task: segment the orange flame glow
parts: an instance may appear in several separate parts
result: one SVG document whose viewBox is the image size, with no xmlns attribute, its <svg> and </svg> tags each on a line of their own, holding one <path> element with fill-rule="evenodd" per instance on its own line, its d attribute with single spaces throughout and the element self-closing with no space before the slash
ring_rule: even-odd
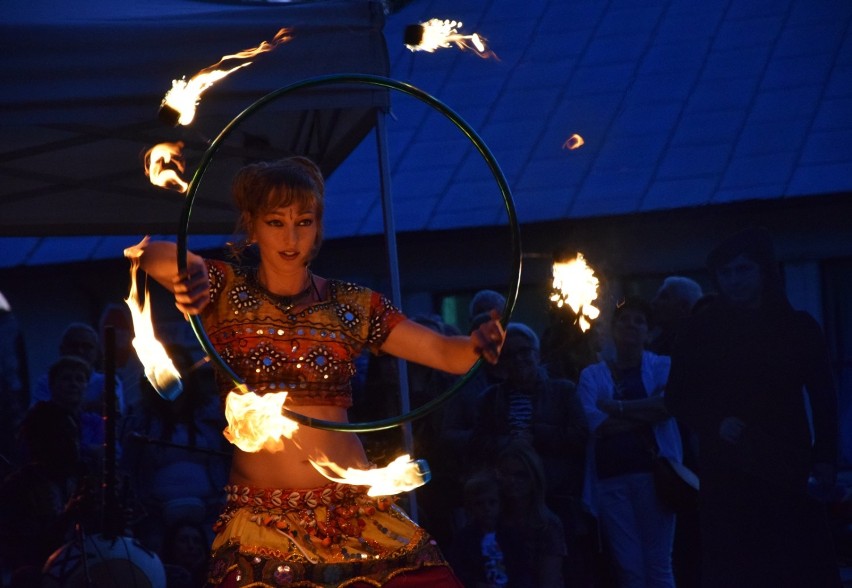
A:
<svg viewBox="0 0 852 588">
<path fill-rule="evenodd" d="M 137 272 L 139 265 L 139 258 L 149 237 L 145 237 L 140 243 L 125 249 L 124 254 L 131 262 L 131 285 L 128 297 L 125 301 L 131 312 L 134 330 L 134 338 L 132 342 L 138 357 L 144 368 L 145 374 L 149 382 L 160 395 L 168 400 L 174 400 L 183 390 L 179 373 L 160 342 L 155 336 L 151 316 L 149 291 L 145 289 L 144 302 L 140 306 L 137 287 Z"/>
<path fill-rule="evenodd" d="M 191 123 L 195 116 L 196 108 L 200 100 L 201 94 L 218 81 L 237 70 L 250 65 L 251 62 L 243 63 L 229 69 L 219 69 L 226 60 L 244 60 L 272 50 L 279 45 L 291 39 L 290 29 L 281 28 L 271 41 L 265 41 L 255 48 L 243 50 L 235 54 L 223 56 L 219 62 L 200 71 L 188 80 L 184 77 L 179 80 L 173 80 L 172 87 L 164 97 L 161 107 L 168 107 L 179 113 L 178 124 L 185 126 Z"/>
<path fill-rule="evenodd" d="M 152 184 L 161 187 L 174 190 L 180 193 L 185 193 L 189 185 L 180 176 L 185 170 L 185 162 L 182 155 L 183 142 L 173 143 L 160 143 L 147 151 L 144 158 L 145 166 L 145 172 Z"/>
<path fill-rule="evenodd" d="M 466 35 L 459 33 L 459 29 L 463 26 L 462 22 L 451 20 L 432 19 L 418 25 L 413 25 L 409 28 L 416 32 L 412 38 L 407 39 L 406 47 L 413 52 L 420 51 L 433 52 L 440 48 L 449 48 L 452 44 L 463 50 L 472 49 L 477 56 L 485 58 L 497 56 L 486 47 L 486 39 L 476 33 Z"/>
<path fill-rule="evenodd" d="M 584 139 L 578 134 L 573 134 L 563 143 L 562 148 L 569 150 L 574 150 L 579 148 L 584 145 Z"/>
<path fill-rule="evenodd" d="M 340 483 L 370 487 L 366 494 L 370 496 L 387 496 L 412 490 L 428 482 L 431 476 L 428 465 L 424 460 L 414 460 L 406 454 L 398 457 L 384 468 L 376 468 L 365 470 L 354 468 L 343 468 L 324 457 L 309 461 L 319 473 L 330 480 Z"/>
<path fill-rule="evenodd" d="M 244 385 L 227 395 L 225 414 L 228 424 L 223 434 L 227 440 L 245 452 L 257 452 L 261 450 L 280 451 L 284 449 L 283 437 L 291 439 L 298 428 L 298 424 L 282 415 L 282 408 L 287 396 L 287 392 L 268 393 L 261 396 L 248 390 Z"/>
<path fill-rule="evenodd" d="M 578 253 L 575 259 L 565 262 L 557 262 L 553 264 L 553 293 L 549 299 L 559 308 L 567 304 L 577 316 L 578 323 L 582 331 L 588 330 L 591 325 L 589 321 L 596 319 L 600 313 L 599 309 L 591 304 L 597 298 L 599 281 L 594 272 L 587 264 L 582 254 Z"/>
</svg>

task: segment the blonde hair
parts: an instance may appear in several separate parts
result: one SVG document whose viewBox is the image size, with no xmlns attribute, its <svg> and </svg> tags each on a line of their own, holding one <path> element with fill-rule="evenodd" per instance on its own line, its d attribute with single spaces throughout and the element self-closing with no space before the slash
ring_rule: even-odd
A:
<svg viewBox="0 0 852 588">
<path fill-rule="evenodd" d="M 249 244 L 253 226 L 259 217 L 277 208 L 286 207 L 293 205 L 306 208 L 313 208 L 317 225 L 317 237 L 311 253 L 310 260 L 314 258 L 318 252 L 323 239 L 324 179 L 318 166 L 306 157 L 294 156 L 271 162 L 261 162 L 248 165 L 238 171 L 232 183 L 232 194 L 233 200 L 240 213 L 236 232 L 245 234 L 248 238 L 243 238 L 230 245 L 232 254 L 239 257 Z"/>
</svg>

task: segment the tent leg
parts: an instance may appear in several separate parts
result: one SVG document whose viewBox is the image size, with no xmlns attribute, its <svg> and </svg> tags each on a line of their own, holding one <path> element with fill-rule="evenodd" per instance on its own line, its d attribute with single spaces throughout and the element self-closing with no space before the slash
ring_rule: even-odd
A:
<svg viewBox="0 0 852 588">
<path fill-rule="evenodd" d="M 389 160 L 387 144 L 386 115 L 383 111 L 376 109 L 376 128 L 377 148 L 381 195 L 388 261 L 391 280 L 391 296 L 395 305 L 401 308 L 402 304 L 395 222 L 393 211 Z M 406 361 L 399 359 L 398 363 L 400 407 L 402 414 L 411 411 L 410 402 L 407 365 Z M 413 456 L 413 440 L 411 423 L 407 422 L 402 425 L 403 445 L 407 453 Z M 414 520 L 418 520 L 416 496 L 412 491 L 409 495 L 408 515 Z"/>
</svg>

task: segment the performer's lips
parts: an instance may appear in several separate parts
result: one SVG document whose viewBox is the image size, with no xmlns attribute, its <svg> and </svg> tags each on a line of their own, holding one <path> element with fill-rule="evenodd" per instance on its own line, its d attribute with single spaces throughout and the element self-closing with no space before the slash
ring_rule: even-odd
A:
<svg viewBox="0 0 852 588">
<path fill-rule="evenodd" d="M 297 252 L 279 251 L 278 253 L 280 257 L 285 258 L 283 259 L 291 260 L 297 258 L 299 254 Z"/>
</svg>

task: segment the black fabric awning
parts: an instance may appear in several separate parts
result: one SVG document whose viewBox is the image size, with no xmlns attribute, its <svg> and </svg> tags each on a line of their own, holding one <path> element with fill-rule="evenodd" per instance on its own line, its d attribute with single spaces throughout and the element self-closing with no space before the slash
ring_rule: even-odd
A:
<svg viewBox="0 0 852 588">
<path fill-rule="evenodd" d="M 342 73 L 388 74 L 389 65 L 383 32 L 384 18 L 380 3 L 364 0 L 239 5 L 176 0 L 169 3 L 97 0 L 68 3 L 49 11 L 37 3 L 14 0 L 0 25 L 0 212 L 0 235 L 13 236 L 174 233 L 184 198 L 175 192 L 153 187 L 143 173 L 142 155 L 156 143 L 183 141 L 189 175 L 211 141 L 237 114 L 270 92 L 313 76 Z M 361 87 L 326 86 L 290 94 L 265 106 L 231 134 L 208 171 L 193 211 L 193 233 L 230 233 L 235 218 L 229 204 L 228 185 L 232 172 L 249 158 L 270 158 L 291 154 L 309 155 L 330 175 L 374 126 L 377 109 L 388 109 L 387 90 Z M 204 93 L 194 121 L 189 127 L 170 127 L 157 119 L 159 106 L 173 79 L 190 76 L 225 56 L 270 41 L 281 27 L 292 28 L 292 40 L 252 59 L 252 64 L 224 78 Z"/>
</svg>

